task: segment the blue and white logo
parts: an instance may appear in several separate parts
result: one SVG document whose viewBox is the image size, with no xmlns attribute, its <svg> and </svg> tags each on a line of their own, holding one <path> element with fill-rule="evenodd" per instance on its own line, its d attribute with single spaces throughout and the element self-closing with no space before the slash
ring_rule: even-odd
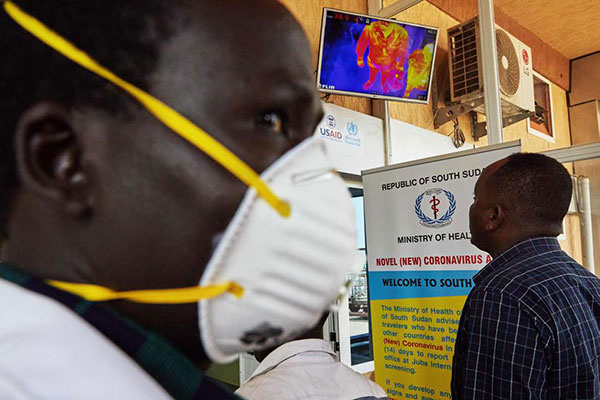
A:
<svg viewBox="0 0 600 400">
<path fill-rule="evenodd" d="M 358 135 L 358 127 L 353 121 L 349 121 L 346 126 L 347 131 L 349 135 L 354 136 Z"/>
<path fill-rule="evenodd" d="M 434 188 L 425 191 L 416 198 L 415 205 L 415 212 L 420 221 L 421 225 L 431 228 L 439 228 L 444 227 L 452 223 L 452 217 L 456 210 L 456 201 L 454 195 L 450 192 L 446 190 L 438 188 Z"/>
<path fill-rule="evenodd" d="M 331 115 L 327 115 L 326 120 L 327 126 L 331 129 L 335 128 L 336 124 L 336 122 L 335 118 Z"/>
</svg>

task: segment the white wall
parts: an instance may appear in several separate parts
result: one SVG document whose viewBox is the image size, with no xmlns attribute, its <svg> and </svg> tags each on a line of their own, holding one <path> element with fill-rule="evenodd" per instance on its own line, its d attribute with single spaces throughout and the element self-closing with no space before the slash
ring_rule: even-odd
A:
<svg viewBox="0 0 600 400">
<path fill-rule="evenodd" d="M 383 124 L 381 119 L 331 104 L 323 103 L 325 116 L 318 126 L 314 134 L 322 139 L 336 170 L 349 174 L 360 175 L 361 171 L 384 166 Z M 451 138 L 401 121 L 391 119 L 392 155 L 393 164 L 474 148 L 469 143 L 458 149 L 454 147 Z"/>
<path fill-rule="evenodd" d="M 391 135 L 392 141 L 391 146 L 393 163 L 400 163 L 443 154 L 470 149 L 474 146 L 466 143 L 460 148 L 456 148 L 453 143 L 451 138 L 392 118 L 391 123 Z"/>
</svg>

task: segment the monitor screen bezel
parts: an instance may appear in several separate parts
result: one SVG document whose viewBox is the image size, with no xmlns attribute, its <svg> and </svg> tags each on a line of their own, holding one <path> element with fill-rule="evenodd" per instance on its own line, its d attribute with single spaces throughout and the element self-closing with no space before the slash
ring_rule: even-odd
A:
<svg viewBox="0 0 600 400">
<path fill-rule="evenodd" d="M 347 95 L 381 100 L 385 100 L 423 104 L 429 104 L 431 96 L 431 89 L 433 85 L 433 81 L 437 51 L 437 47 L 439 39 L 440 29 L 436 27 L 391 19 L 370 15 L 351 12 L 325 7 L 323 9 L 320 40 L 318 57 L 317 80 L 316 84 L 318 91 L 323 93 Z M 428 88 L 426 100 L 409 99 L 405 98 L 375 94 L 347 91 L 335 89 L 325 89 L 321 88 L 320 79 L 321 78 L 323 54 L 324 41 L 326 21 L 328 11 L 338 12 L 355 16 L 362 17 L 394 23 L 407 25 L 434 30 L 436 31 L 436 35 Z"/>
</svg>

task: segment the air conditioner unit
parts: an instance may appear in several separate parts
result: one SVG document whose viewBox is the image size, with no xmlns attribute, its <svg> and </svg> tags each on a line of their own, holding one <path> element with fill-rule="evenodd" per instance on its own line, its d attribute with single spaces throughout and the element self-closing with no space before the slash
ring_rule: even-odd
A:
<svg viewBox="0 0 600 400">
<path fill-rule="evenodd" d="M 534 88 L 532 70 L 531 51 L 529 47 L 501 28 L 496 25 L 496 36 L 499 72 L 499 83 L 501 95 L 503 116 L 507 116 L 535 111 Z M 478 19 L 475 18 L 448 30 L 449 48 L 449 62 L 451 97 L 452 102 L 463 103 L 483 97 L 483 69 L 481 56 L 480 35 Z M 485 114 L 485 105 L 483 104 L 474 110 Z"/>
</svg>

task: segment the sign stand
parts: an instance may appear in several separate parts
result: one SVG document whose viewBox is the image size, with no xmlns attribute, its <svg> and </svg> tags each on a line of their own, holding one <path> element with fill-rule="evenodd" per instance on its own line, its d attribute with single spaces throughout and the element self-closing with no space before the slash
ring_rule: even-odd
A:
<svg viewBox="0 0 600 400">
<path fill-rule="evenodd" d="M 486 166 L 520 150 L 520 141 L 492 146 L 363 171 L 365 222 L 371 326 L 376 380 L 386 391 L 390 399 L 422 398 L 443 399 L 450 397 L 450 382 L 454 344 L 463 305 L 469 292 L 473 286 L 472 277 L 492 259 L 470 243 L 469 214 L 475 183 Z"/>
</svg>

